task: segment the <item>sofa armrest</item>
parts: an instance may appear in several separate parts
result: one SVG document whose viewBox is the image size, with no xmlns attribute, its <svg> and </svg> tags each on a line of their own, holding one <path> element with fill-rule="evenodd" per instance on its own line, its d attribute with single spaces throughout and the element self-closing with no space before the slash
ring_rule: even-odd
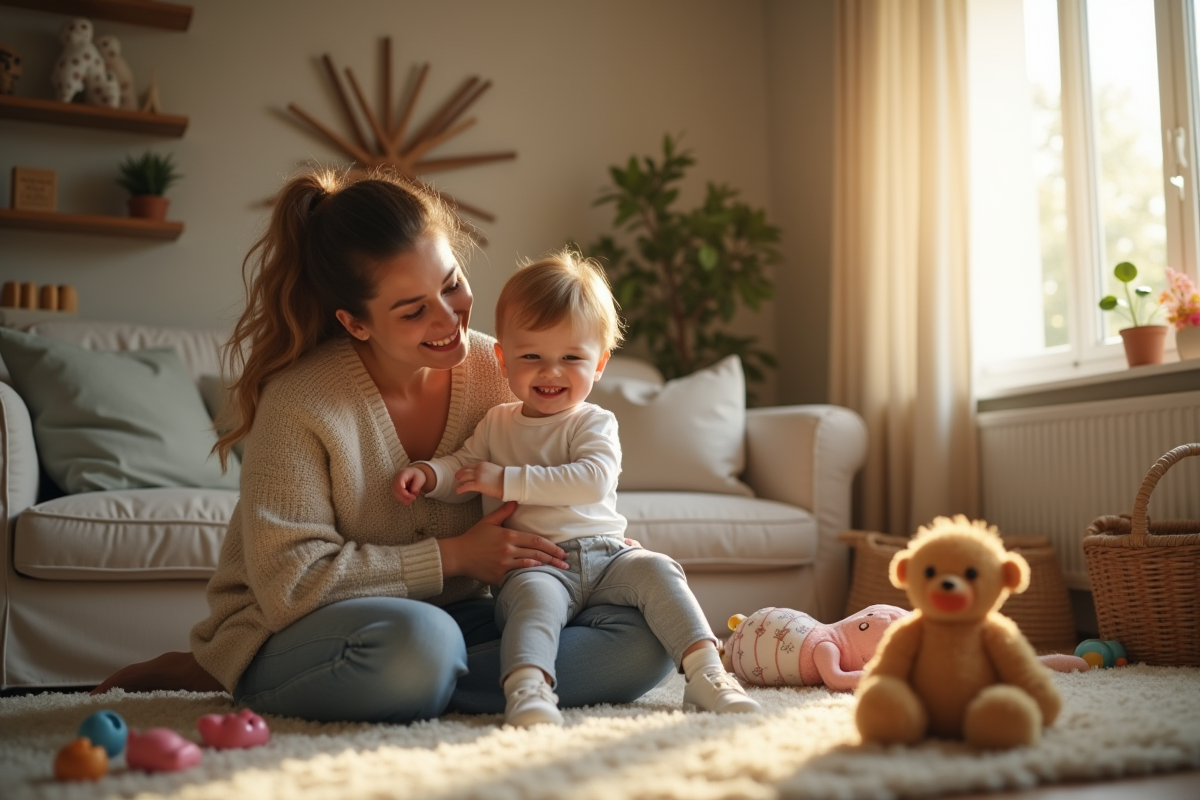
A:
<svg viewBox="0 0 1200 800">
<path fill-rule="evenodd" d="M 849 578 L 849 549 L 836 539 L 840 532 L 851 527 L 852 481 L 865 459 L 867 448 L 867 429 L 861 417 L 850 409 L 824 404 L 749 409 L 747 413 L 746 468 L 743 479 L 759 497 L 786 503 L 810 511 L 818 522 L 818 543 L 815 570 L 818 589 L 818 609 L 804 609 L 825 623 L 842 618 Z"/>
<path fill-rule="evenodd" d="M 0 581 L 4 580 L 12 548 L 12 534 L 16 519 L 23 511 L 36 503 L 40 474 L 31 417 L 27 407 L 14 388 L 0 381 L 0 520 L 4 521 L 0 533 Z"/>
</svg>

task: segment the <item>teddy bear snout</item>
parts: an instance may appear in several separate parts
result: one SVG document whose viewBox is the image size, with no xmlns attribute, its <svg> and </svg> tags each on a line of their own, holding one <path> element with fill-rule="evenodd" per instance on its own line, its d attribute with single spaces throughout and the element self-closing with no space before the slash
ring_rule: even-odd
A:
<svg viewBox="0 0 1200 800">
<path fill-rule="evenodd" d="M 958 576 L 950 574 L 941 576 L 931 583 L 930 600 L 937 610 L 952 613 L 961 611 L 969 607 L 974 599 L 974 593 L 970 583 Z"/>
</svg>

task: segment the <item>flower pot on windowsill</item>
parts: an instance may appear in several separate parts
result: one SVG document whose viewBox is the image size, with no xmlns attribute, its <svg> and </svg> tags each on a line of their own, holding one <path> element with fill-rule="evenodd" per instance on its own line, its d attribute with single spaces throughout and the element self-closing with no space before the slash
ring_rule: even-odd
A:
<svg viewBox="0 0 1200 800">
<path fill-rule="evenodd" d="M 1122 338 L 1127 359 L 1128 366 L 1132 367 L 1151 364 L 1160 364 L 1164 361 L 1165 339 L 1168 328 L 1164 325 L 1146 325 L 1122 329 L 1119 332 Z"/>
<path fill-rule="evenodd" d="M 1194 326 L 1186 326 L 1176 330 L 1176 347 L 1180 360 L 1187 360 L 1200 358 L 1200 327 Z"/>
<path fill-rule="evenodd" d="M 151 219 L 157 221 L 165 220 L 169 201 L 166 197 L 158 195 L 136 195 L 130 197 L 128 201 L 130 217 Z"/>
</svg>

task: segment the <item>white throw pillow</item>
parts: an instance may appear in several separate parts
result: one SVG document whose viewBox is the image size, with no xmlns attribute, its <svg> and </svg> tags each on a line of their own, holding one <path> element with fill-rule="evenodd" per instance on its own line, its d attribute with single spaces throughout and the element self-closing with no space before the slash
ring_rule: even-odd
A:
<svg viewBox="0 0 1200 800">
<path fill-rule="evenodd" d="M 587 400 L 613 412 L 618 421 L 624 463 L 617 490 L 621 491 L 693 491 L 753 496 L 752 490 L 738 478 L 745 466 L 745 385 L 740 359 L 730 355 L 718 363 L 690 375 L 661 384 L 629 378 L 610 380 L 607 374 L 596 384 Z"/>
</svg>

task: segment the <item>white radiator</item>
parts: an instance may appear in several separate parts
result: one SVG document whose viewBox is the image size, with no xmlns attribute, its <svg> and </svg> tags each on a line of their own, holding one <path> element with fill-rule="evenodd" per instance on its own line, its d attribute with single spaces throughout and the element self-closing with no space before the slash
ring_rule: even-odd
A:
<svg viewBox="0 0 1200 800">
<path fill-rule="evenodd" d="M 1131 511 L 1145 473 L 1161 455 L 1181 443 L 1200 442 L 1200 390 L 1131 398 L 979 413 L 982 515 L 1004 534 L 1043 534 L 1055 544 L 1068 587 L 1090 589 L 1081 542 L 1088 526 L 1096 516 Z M 1200 458 L 1191 457 L 1176 463 L 1154 488 L 1148 510 L 1151 519 L 1200 519 Z"/>
</svg>

